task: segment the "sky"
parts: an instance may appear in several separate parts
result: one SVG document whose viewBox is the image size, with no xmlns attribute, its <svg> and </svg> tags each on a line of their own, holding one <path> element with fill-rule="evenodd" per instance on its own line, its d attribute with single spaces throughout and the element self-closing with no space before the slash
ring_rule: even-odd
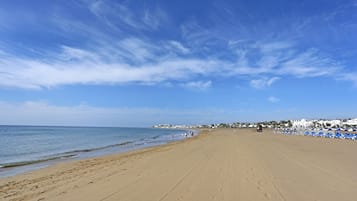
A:
<svg viewBox="0 0 357 201">
<path fill-rule="evenodd" d="M 308 118 L 350 118 L 357 117 L 356 103 L 357 93 L 357 0 L 274 0 L 268 1 L 248 0 L 222 1 L 215 0 L 179 1 L 153 0 L 145 1 L 83 0 L 33 0 L 2 0 L 0 8 L 0 124 L 19 125 L 139 126 L 149 126 L 160 123 L 179 124 L 204 124 L 226 122 L 244 122 Z"/>
</svg>

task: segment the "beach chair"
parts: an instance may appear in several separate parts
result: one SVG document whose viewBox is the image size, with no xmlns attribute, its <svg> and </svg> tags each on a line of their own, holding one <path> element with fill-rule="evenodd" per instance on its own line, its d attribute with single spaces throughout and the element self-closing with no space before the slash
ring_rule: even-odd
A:
<svg viewBox="0 0 357 201">
<path fill-rule="evenodd" d="M 354 140 L 353 139 L 354 135 L 351 133 L 345 133 L 344 135 L 344 139 Z"/>
<path fill-rule="evenodd" d="M 317 132 L 315 132 L 314 128 L 311 133 L 311 136 L 316 137 L 317 136 Z"/>
<path fill-rule="evenodd" d="M 337 129 L 336 133 L 334 137 L 337 139 L 343 139 L 343 136 L 341 132 L 341 129 Z"/>
<path fill-rule="evenodd" d="M 352 140 L 357 140 L 357 133 L 354 132 L 352 135 Z"/>
<path fill-rule="evenodd" d="M 341 131 L 342 137 L 342 139 L 348 139 L 348 135 L 349 133 L 347 129 L 345 129 Z"/>
<path fill-rule="evenodd" d="M 329 128 L 325 136 L 325 137 L 330 138 L 334 138 L 334 135 L 331 128 Z"/>
<path fill-rule="evenodd" d="M 338 132 L 335 134 L 335 138 L 338 139 L 342 139 L 343 138 L 343 134 L 342 136 L 341 132 Z"/>
<path fill-rule="evenodd" d="M 349 139 L 352 140 L 356 140 L 357 134 L 355 134 L 351 132 L 348 134 L 350 135 Z"/>
<path fill-rule="evenodd" d="M 318 137 L 324 137 L 325 134 L 321 128 L 318 134 Z"/>
</svg>

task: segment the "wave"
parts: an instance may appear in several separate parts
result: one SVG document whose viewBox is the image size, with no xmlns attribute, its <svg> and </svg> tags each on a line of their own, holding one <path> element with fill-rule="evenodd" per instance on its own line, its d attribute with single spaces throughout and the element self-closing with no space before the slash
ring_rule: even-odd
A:
<svg viewBox="0 0 357 201">
<path fill-rule="evenodd" d="M 22 166 L 34 164 L 44 162 L 55 160 L 61 159 L 70 158 L 77 155 L 73 154 L 70 154 L 68 155 L 64 155 L 53 157 L 46 158 L 44 159 L 32 160 L 24 161 L 9 163 L 2 164 L 1 163 L 0 168 L 12 168 Z"/>
<path fill-rule="evenodd" d="M 72 151 L 62 153 L 64 154 L 68 154 L 83 153 L 88 152 L 101 150 L 110 148 L 114 147 L 121 146 L 133 143 L 133 141 L 128 141 L 120 143 L 119 143 L 105 146 L 93 148 L 85 149 L 74 150 Z"/>
<path fill-rule="evenodd" d="M 161 137 L 161 135 L 157 135 L 150 138 L 152 139 L 156 139 L 160 137 Z"/>
<path fill-rule="evenodd" d="M 133 141 L 126 141 L 126 142 L 99 147 L 96 148 L 86 149 L 75 150 L 57 154 L 55 155 L 48 156 L 44 158 L 40 159 L 30 160 L 24 161 L 12 162 L 8 163 L 0 164 L 0 168 L 11 168 L 39 163 L 62 159 L 66 159 L 74 157 L 81 153 L 83 153 L 101 150 L 119 146 L 121 146 L 133 143 Z"/>
</svg>

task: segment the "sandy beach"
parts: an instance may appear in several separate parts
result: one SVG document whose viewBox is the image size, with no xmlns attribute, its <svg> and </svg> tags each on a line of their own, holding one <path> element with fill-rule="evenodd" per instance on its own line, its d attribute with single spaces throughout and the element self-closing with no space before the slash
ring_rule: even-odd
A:
<svg viewBox="0 0 357 201">
<path fill-rule="evenodd" d="M 67 162 L 36 171 L 8 178 L 0 179 L 0 200 L 61 200 L 112 201 L 116 200 L 127 201 L 152 201 L 177 200 L 206 201 L 215 200 L 219 201 L 230 200 L 287 200 L 291 201 L 312 200 L 334 201 L 339 200 L 356 200 L 357 178 L 357 161 L 354 155 L 357 151 L 357 142 L 352 141 L 300 136 L 286 136 L 274 134 L 270 131 L 264 131 L 263 135 L 247 129 L 220 129 L 209 131 L 204 131 L 197 137 L 183 141 L 146 149 L 80 161 Z"/>
</svg>

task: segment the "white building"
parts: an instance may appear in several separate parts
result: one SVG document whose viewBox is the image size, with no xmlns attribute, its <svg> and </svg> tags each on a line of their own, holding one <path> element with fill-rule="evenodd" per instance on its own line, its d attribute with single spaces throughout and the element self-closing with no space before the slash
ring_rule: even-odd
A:
<svg viewBox="0 0 357 201">
<path fill-rule="evenodd" d="M 313 122 L 314 121 L 310 121 L 303 119 L 299 120 L 293 120 L 292 123 L 292 127 L 295 128 L 305 128 L 312 127 L 314 125 Z"/>
<path fill-rule="evenodd" d="M 341 127 L 342 123 L 341 120 L 318 120 L 320 121 L 315 122 L 319 125 L 323 127 Z"/>
<path fill-rule="evenodd" d="M 317 126 L 315 127 L 334 128 L 338 128 L 346 126 L 355 127 L 357 126 L 357 118 L 355 119 L 348 120 L 344 122 L 341 120 L 307 120 L 303 119 L 299 120 L 293 120 L 292 123 L 292 127 L 295 128 L 307 128 Z"/>
<path fill-rule="evenodd" d="M 347 120 L 347 121 L 342 123 L 343 125 L 350 126 L 354 126 L 352 127 L 357 126 L 357 117 L 356 119 Z"/>
</svg>

